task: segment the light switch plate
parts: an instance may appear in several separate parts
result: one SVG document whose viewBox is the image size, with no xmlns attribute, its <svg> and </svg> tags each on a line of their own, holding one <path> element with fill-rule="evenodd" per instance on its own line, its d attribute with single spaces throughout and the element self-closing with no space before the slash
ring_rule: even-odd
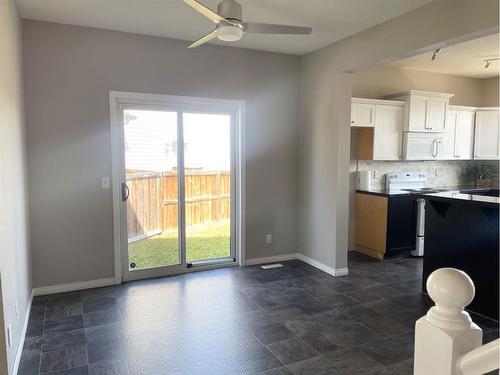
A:
<svg viewBox="0 0 500 375">
<path fill-rule="evenodd" d="M 109 189 L 110 187 L 110 178 L 108 177 L 102 177 L 101 182 L 102 189 Z"/>
</svg>

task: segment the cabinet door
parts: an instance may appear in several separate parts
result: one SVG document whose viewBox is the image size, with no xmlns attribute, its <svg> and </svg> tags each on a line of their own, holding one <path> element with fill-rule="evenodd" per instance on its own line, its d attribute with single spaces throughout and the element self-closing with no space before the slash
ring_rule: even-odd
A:
<svg viewBox="0 0 500 375">
<path fill-rule="evenodd" d="M 455 151 L 457 127 L 457 120 L 459 115 L 459 111 L 449 110 L 447 114 L 445 132 L 444 130 L 441 150 L 439 158 L 443 160 L 450 160 L 455 158 Z"/>
<path fill-rule="evenodd" d="M 376 113 L 376 105 L 372 104 L 356 103 L 352 103 L 351 110 L 351 126 L 366 127 L 374 127 L 375 123 Z"/>
<path fill-rule="evenodd" d="M 476 114 L 474 150 L 474 159 L 498 159 L 500 156 L 500 123 L 499 125 L 500 118 L 499 111 L 478 111 Z"/>
<path fill-rule="evenodd" d="M 409 116 L 408 131 L 426 131 L 428 127 L 427 122 L 428 124 L 429 101 L 429 98 L 425 96 L 411 96 L 409 106 Z"/>
<path fill-rule="evenodd" d="M 374 137 L 373 160 L 400 160 L 402 155 L 402 149 L 403 120 L 404 112 L 403 107 L 399 106 L 394 106 L 378 105 L 376 109 L 377 113 L 377 119 L 374 131 Z"/>
<path fill-rule="evenodd" d="M 454 157 L 460 159 L 469 160 L 473 158 L 474 127 L 475 113 L 466 111 L 461 111 L 457 113 L 455 133 L 454 152 Z"/>
<path fill-rule="evenodd" d="M 446 113 L 447 113 L 448 99 L 439 97 L 430 97 L 428 103 L 427 129 L 431 131 L 442 131 L 445 129 Z"/>
</svg>

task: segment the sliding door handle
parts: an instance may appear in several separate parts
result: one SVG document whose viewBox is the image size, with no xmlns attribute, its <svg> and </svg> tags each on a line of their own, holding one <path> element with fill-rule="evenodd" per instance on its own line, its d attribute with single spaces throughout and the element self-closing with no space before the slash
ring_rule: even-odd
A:
<svg viewBox="0 0 500 375">
<path fill-rule="evenodd" d="M 127 201 L 129 197 L 129 192 L 130 194 L 129 188 L 126 183 L 122 183 L 121 186 L 122 201 Z"/>
</svg>

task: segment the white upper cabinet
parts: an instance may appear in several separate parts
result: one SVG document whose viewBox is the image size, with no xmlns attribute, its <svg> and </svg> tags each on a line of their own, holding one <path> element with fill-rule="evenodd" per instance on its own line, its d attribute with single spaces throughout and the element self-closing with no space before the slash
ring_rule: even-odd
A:
<svg viewBox="0 0 500 375">
<path fill-rule="evenodd" d="M 404 108 L 405 103 L 401 101 L 395 101 L 372 99 L 367 99 L 353 98 L 351 112 L 351 126 L 357 128 L 358 144 L 357 149 L 362 148 L 363 153 L 358 153 L 358 158 L 364 160 L 400 160 L 402 153 L 402 142 L 403 130 Z"/>
<path fill-rule="evenodd" d="M 412 90 L 406 93 L 397 94 L 386 97 L 397 100 L 402 100 L 406 102 L 406 109 L 404 121 L 404 131 L 415 132 L 444 132 L 449 101 L 453 94 L 426 92 Z"/>
<path fill-rule="evenodd" d="M 377 105 L 376 109 L 377 113 L 377 120 L 375 125 L 374 134 L 373 160 L 400 160 L 402 155 L 402 142 L 404 109 L 402 105 Z"/>
<path fill-rule="evenodd" d="M 463 159 L 465 160 L 474 158 L 473 157 L 474 129 L 475 109 L 471 108 L 454 106 L 450 106 L 447 114 L 445 130 L 443 136 L 441 151 L 439 158 L 445 160 L 458 160 Z"/>
<path fill-rule="evenodd" d="M 356 102 L 353 98 L 351 109 L 351 126 L 364 127 L 374 127 L 376 119 L 376 108 L 375 104 L 371 104 L 364 101 Z"/>
<path fill-rule="evenodd" d="M 500 111 L 497 109 L 485 110 L 487 109 L 479 109 L 476 113 L 475 135 L 474 148 L 474 159 L 500 159 Z"/>
</svg>

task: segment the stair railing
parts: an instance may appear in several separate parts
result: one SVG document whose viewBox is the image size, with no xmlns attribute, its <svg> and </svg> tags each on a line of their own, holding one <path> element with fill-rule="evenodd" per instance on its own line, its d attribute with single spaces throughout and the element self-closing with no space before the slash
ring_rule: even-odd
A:
<svg viewBox="0 0 500 375">
<path fill-rule="evenodd" d="M 465 272 L 451 268 L 442 268 L 433 272 L 428 278 L 426 284 L 428 294 L 435 304 L 426 315 L 416 322 L 415 337 L 414 375 L 481 375 L 499 368 L 500 346 L 500 339 L 482 346 L 482 330 L 471 319 L 470 315 L 463 309 L 473 301 L 475 290 L 473 282 Z"/>
</svg>

